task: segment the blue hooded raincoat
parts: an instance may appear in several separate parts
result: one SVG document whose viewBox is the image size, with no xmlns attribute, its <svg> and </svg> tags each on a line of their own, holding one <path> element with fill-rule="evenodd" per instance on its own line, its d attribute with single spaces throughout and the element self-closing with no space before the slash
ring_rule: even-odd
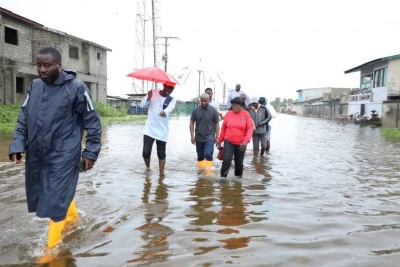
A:
<svg viewBox="0 0 400 267">
<path fill-rule="evenodd" d="M 90 93 L 86 85 L 76 78 L 76 73 L 72 71 L 62 70 L 56 81 L 52 84 L 46 84 L 40 79 L 35 79 L 29 86 L 26 99 L 22 105 L 14 134 L 14 138 L 9 150 L 10 158 L 13 153 L 26 153 L 26 171 L 25 175 L 28 212 L 36 212 L 37 217 L 51 217 L 55 222 L 65 219 L 68 208 L 75 194 L 79 173 L 78 165 L 81 156 L 96 161 L 101 147 L 101 126 L 99 117 L 92 103 Z M 81 144 L 84 131 L 87 130 L 86 146 L 82 154 Z"/>
</svg>

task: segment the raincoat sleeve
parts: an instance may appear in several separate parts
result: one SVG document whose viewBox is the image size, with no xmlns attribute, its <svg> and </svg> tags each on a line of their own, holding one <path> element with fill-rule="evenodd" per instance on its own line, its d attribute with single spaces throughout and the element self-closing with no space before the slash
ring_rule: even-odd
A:
<svg viewBox="0 0 400 267">
<path fill-rule="evenodd" d="M 101 126 L 100 119 L 92 101 L 90 92 L 83 83 L 78 93 L 77 113 L 81 115 L 83 123 L 83 128 L 87 131 L 86 140 L 86 146 L 81 157 L 90 159 L 96 161 L 98 157 L 101 147 L 101 133 L 102 131 Z"/>
<path fill-rule="evenodd" d="M 17 122 L 16 127 L 13 134 L 13 140 L 9 147 L 9 157 L 11 161 L 12 159 L 12 154 L 19 153 L 25 153 L 27 144 L 27 136 L 28 132 L 27 121 L 27 113 L 26 106 L 28 102 L 29 98 L 29 93 L 32 86 L 32 84 L 31 84 L 28 90 L 28 92 L 25 100 L 20 110 Z"/>
<path fill-rule="evenodd" d="M 260 107 L 264 109 L 265 113 L 265 119 L 259 122 L 258 124 L 260 124 L 257 126 L 262 126 L 268 123 L 272 118 L 271 114 L 267 108 L 263 107 Z"/>
</svg>

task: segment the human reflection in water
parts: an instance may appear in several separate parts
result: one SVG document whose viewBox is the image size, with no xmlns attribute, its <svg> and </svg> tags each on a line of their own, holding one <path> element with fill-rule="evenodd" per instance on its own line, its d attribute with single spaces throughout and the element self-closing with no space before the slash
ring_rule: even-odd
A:
<svg viewBox="0 0 400 267">
<path fill-rule="evenodd" d="M 68 250 L 63 250 L 65 251 L 60 252 L 60 254 L 54 256 L 52 260 L 49 260 L 47 264 L 45 264 L 45 266 L 50 267 L 76 267 L 76 261 L 74 258 L 72 253 Z M 53 255 L 47 255 L 50 257 Z M 41 264 L 40 264 L 40 265 L 44 266 Z"/>
<path fill-rule="evenodd" d="M 206 231 L 200 226 L 212 225 L 218 214 L 213 210 L 214 204 L 217 200 L 216 196 L 214 194 L 214 188 L 213 181 L 208 179 L 201 179 L 201 178 L 197 180 L 194 188 L 190 190 L 191 201 L 192 200 L 196 202 L 196 204 L 192 205 L 192 213 L 186 216 L 194 218 L 190 224 L 198 226 L 195 231 Z"/>
<path fill-rule="evenodd" d="M 162 220 L 169 214 L 168 207 L 169 209 L 168 198 L 168 187 L 163 183 L 164 177 L 162 176 L 159 177 L 155 191 L 152 193 L 152 179 L 148 174 L 144 183 L 142 202 L 144 210 L 145 222 L 142 226 L 138 227 L 137 229 L 143 232 L 142 238 L 145 242 L 140 251 L 136 252 L 137 258 L 128 261 L 129 263 L 148 264 L 167 261 L 170 255 L 169 249 L 168 236 L 172 234 L 173 230 L 169 227 L 161 224 Z"/>
<path fill-rule="evenodd" d="M 227 235 L 234 234 L 238 235 L 241 233 L 236 226 L 247 224 L 248 222 L 246 209 L 244 203 L 244 198 L 243 194 L 244 190 L 240 182 L 234 182 L 233 184 L 229 183 L 221 183 L 220 192 L 221 209 L 217 216 L 217 225 L 225 226 L 226 227 L 217 231 L 218 233 Z M 240 248 L 247 247 L 251 237 L 234 237 L 218 240 L 224 244 L 224 248 L 231 250 Z"/>
<path fill-rule="evenodd" d="M 265 178 L 262 178 L 262 182 L 266 182 L 270 181 L 271 177 L 271 175 L 269 172 L 271 168 L 268 155 L 265 157 L 253 157 L 252 161 L 252 165 L 254 168 L 255 172 L 263 176 Z"/>
</svg>

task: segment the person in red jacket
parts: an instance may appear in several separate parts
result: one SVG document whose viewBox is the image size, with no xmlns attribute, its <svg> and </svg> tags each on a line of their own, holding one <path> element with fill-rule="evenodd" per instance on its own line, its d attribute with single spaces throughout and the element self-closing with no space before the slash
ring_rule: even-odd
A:
<svg viewBox="0 0 400 267">
<path fill-rule="evenodd" d="M 234 157 L 235 169 L 235 177 L 241 178 L 243 171 L 243 164 L 245 152 L 247 145 L 250 141 L 253 133 L 253 126 L 252 119 L 248 111 L 244 110 L 244 101 L 239 97 L 235 97 L 230 101 L 232 109 L 226 113 L 224 119 L 217 143 L 218 149 L 223 149 L 224 155 L 220 173 L 222 177 L 227 177 L 233 157 Z M 222 142 L 224 143 L 222 148 Z"/>
</svg>

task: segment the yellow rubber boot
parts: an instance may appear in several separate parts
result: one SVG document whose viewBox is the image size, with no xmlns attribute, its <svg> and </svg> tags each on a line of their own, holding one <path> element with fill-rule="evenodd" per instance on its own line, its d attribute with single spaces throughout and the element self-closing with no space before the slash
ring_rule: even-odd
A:
<svg viewBox="0 0 400 267">
<path fill-rule="evenodd" d="M 62 233 L 64 229 L 66 221 L 67 220 L 63 220 L 59 222 L 54 222 L 51 218 L 50 220 L 48 234 L 48 247 L 49 249 L 53 249 L 56 245 L 62 242 Z"/>
<path fill-rule="evenodd" d="M 209 176 L 213 173 L 212 172 L 213 161 L 210 161 L 206 160 L 205 165 L 205 173 L 208 177 Z"/>
<path fill-rule="evenodd" d="M 203 169 L 205 166 L 205 162 L 203 159 L 202 161 L 198 161 L 198 167 L 199 169 Z"/>
<path fill-rule="evenodd" d="M 66 220 L 63 220 L 59 222 L 55 222 L 51 219 L 50 218 L 48 233 L 48 244 L 46 249 L 45 250 L 45 254 L 36 259 L 36 263 L 39 264 L 45 264 L 49 263 L 55 259 L 57 255 L 58 252 L 55 250 L 53 250 L 58 244 L 62 242 L 62 232 L 63 232 Z"/>
<path fill-rule="evenodd" d="M 78 221 L 79 216 L 77 211 L 76 204 L 74 200 L 72 200 L 68 209 L 66 217 L 66 223 L 74 223 Z"/>
</svg>

